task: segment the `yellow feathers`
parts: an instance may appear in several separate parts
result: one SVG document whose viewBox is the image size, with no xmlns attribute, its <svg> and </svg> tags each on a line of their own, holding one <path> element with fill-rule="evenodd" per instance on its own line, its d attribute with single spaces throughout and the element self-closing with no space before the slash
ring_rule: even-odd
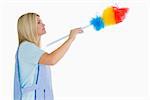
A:
<svg viewBox="0 0 150 100">
<path fill-rule="evenodd" d="M 107 7 L 104 11 L 102 17 L 104 21 L 104 24 L 107 26 L 116 24 L 114 11 L 113 8 L 114 7 Z"/>
</svg>

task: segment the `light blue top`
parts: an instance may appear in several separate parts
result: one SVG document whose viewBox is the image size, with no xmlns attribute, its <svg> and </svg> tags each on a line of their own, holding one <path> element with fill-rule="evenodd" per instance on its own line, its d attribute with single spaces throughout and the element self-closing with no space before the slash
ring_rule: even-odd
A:
<svg viewBox="0 0 150 100">
<path fill-rule="evenodd" d="M 38 47 L 34 44 L 30 42 L 26 41 L 22 43 L 21 42 L 19 49 L 18 55 L 19 61 L 19 71 L 20 77 L 21 87 L 23 88 L 31 86 L 34 84 L 35 84 L 36 80 L 37 73 L 38 69 L 38 63 L 40 58 L 45 52 Z M 22 100 L 34 100 L 34 91 L 29 92 L 24 94 L 22 94 Z"/>
</svg>

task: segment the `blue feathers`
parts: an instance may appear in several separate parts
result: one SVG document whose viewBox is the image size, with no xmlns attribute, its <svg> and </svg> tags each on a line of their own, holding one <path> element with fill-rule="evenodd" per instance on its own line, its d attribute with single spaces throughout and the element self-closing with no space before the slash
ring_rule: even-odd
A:
<svg viewBox="0 0 150 100">
<path fill-rule="evenodd" d="M 97 32 L 98 31 L 103 28 L 104 28 L 104 23 L 102 18 L 97 16 L 95 18 L 91 18 L 93 19 L 90 21 L 91 26 L 92 24 L 94 28 Z"/>
</svg>

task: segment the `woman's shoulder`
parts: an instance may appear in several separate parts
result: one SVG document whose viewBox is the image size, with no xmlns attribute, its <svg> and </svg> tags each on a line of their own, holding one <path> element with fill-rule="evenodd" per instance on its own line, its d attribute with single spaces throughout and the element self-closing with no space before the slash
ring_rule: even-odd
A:
<svg viewBox="0 0 150 100">
<path fill-rule="evenodd" d="M 20 45 L 20 46 L 29 45 L 36 45 L 34 43 L 27 41 L 23 41 Z"/>
<path fill-rule="evenodd" d="M 18 52 L 19 56 L 18 54 L 20 60 L 27 63 L 27 62 L 31 64 L 35 63 L 33 64 L 38 64 L 39 59 L 44 52 L 43 50 L 42 50 L 33 43 L 26 41 L 25 41 L 21 43 L 19 47 L 19 54 Z"/>
<path fill-rule="evenodd" d="M 20 45 L 19 47 L 23 47 L 30 46 L 37 46 L 33 43 L 28 41 L 23 41 Z"/>
<path fill-rule="evenodd" d="M 29 50 L 35 48 L 33 49 L 37 48 L 35 49 L 39 48 L 33 43 L 28 41 L 25 41 L 21 43 L 19 47 L 19 50 Z"/>
</svg>

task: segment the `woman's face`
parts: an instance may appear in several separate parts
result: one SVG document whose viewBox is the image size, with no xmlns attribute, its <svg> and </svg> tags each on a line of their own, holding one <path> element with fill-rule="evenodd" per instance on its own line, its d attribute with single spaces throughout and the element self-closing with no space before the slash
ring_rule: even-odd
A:
<svg viewBox="0 0 150 100">
<path fill-rule="evenodd" d="M 36 17 L 37 21 L 36 19 L 37 23 L 37 33 L 40 37 L 41 35 L 46 33 L 45 27 L 45 23 L 44 25 L 43 23 L 39 16 Z"/>
</svg>

